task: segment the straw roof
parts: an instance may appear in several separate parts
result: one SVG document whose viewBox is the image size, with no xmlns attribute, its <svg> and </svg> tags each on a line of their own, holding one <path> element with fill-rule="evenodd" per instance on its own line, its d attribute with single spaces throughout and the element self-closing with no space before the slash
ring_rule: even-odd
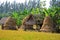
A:
<svg viewBox="0 0 60 40">
<path fill-rule="evenodd" d="M 53 21 L 50 16 L 49 16 L 45 17 L 45 18 L 43 22 L 43 24 L 40 30 L 40 31 L 49 32 L 55 32 L 56 31 L 56 27 L 54 27 L 54 25 Z"/>
<path fill-rule="evenodd" d="M 23 24 L 31 25 L 35 24 L 35 20 L 32 14 L 29 15 L 23 19 Z"/>
<path fill-rule="evenodd" d="M 31 14 L 29 15 L 23 19 L 23 25 L 24 23 L 28 25 L 33 25 L 37 23 L 38 24 L 44 23 L 43 22 L 43 20 L 41 15 L 39 14 L 37 14 L 33 15 Z"/>
<path fill-rule="evenodd" d="M 3 29 L 14 29 L 12 30 L 17 29 L 16 22 L 12 17 L 5 17 L 0 20 L 0 24 L 2 24 Z"/>
<path fill-rule="evenodd" d="M 8 17 L 3 17 L 2 19 L 1 17 L 0 24 L 5 24 L 6 21 Z"/>
</svg>

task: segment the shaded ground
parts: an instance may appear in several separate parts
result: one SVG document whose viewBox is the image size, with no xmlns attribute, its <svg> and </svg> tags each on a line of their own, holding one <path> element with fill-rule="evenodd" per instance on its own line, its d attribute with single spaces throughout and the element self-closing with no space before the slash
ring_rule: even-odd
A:
<svg viewBox="0 0 60 40">
<path fill-rule="evenodd" d="M 0 30 L 0 40 L 60 40 L 60 34 L 54 33 L 47 33 L 41 32 L 37 32 L 31 31 L 33 32 L 28 31 L 24 31 L 20 30 L 21 31 L 17 30 L 19 31 L 6 30 Z"/>
</svg>

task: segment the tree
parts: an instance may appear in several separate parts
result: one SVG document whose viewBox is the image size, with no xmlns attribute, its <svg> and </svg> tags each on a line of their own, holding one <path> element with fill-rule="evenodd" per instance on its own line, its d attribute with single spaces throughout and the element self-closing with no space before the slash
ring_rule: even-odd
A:
<svg viewBox="0 0 60 40">
<path fill-rule="evenodd" d="M 50 7 L 55 6 L 56 7 L 60 7 L 60 1 L 58 0 L 51 0 L 50 3 Z"/>
<path fill-rule="evenodd" d="M 5 2 L 1 3 L 0 8 L 0 13 L 3 13 L 4 11 L 4 3 Z"/>
</svg>

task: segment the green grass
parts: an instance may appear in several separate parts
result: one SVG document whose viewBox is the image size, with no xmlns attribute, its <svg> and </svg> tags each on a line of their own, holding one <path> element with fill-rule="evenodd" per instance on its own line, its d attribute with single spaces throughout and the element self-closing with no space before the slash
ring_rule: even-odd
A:
<svg viewBox="0 0 60 40">
<path fill-rule="evenodd" d="M 14 31 L 10 30 L 0 30 L 0 40 L 60 40 L 60 34 L 56 33 L 47 33 L 41 32 L 37 32 L 31 31 L 33 32 L 29 31 L 19 31 L 21 30 L 16 31 L 12 30 Z"/>
</svg>

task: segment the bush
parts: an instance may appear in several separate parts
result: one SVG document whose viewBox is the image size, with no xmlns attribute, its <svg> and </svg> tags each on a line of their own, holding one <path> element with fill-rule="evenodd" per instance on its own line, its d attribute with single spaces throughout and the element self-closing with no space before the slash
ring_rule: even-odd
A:
<svg viewBox="0 0 60 40">
<path fill-rule="evenodd" d="M 20 17 L 20 16 L 17 12 L 13 12 L 12 15 L 12 16 L 16 21 L 17 26 L 20 26 L 22 23 Z"/>
</svg>

